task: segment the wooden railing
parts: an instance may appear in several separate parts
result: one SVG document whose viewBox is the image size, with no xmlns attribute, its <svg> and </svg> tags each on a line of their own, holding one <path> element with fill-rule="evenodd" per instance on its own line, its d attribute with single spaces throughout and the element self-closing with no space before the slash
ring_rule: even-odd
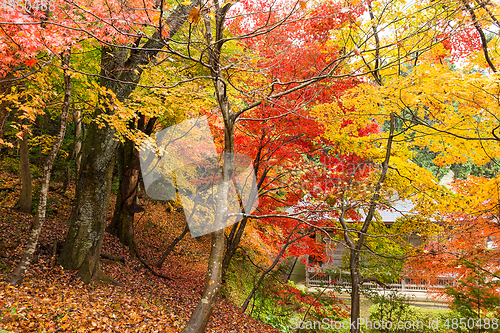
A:
<svg viewBox="0 0 500 333">
<path fill-rule="evenodd" d="M 409 292 L 413 291 L 418 292 L 425 292 L 431 288 L 444 288 L 453 284 L 453 279 L 445 278 L 438 279 L 438 284 L 432 284 L 428 281 L 424 279 L 406 277 L 395 283 L 386 284 L 392 290 L 396 290 L 405 292 Z M 306 269 L 306 287 L 340 287 L 343 289 L 350 289 L 351 287 L 350 282 L 344 279 L 334 278 L 326 274 L 318 273 L 316 270 Z M 384 290 L 380 285 L 373 283 L 366 283 L 362 286 L 377 290 Z"/>
</svg>

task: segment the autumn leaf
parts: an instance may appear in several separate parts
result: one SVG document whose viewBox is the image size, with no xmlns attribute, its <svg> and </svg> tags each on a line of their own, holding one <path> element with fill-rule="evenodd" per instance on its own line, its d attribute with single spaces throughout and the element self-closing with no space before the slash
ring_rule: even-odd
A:
<svg viewBox="0 0 500 333">
<path fill-rule="evenodd" d="M 200 11 L 197 7 L 193 7 L 195 8 L 190 9 L 188 13 L 189 13 L 188 18 L 191 22 L 195 23 L 199 20 L 200 16 Z"/>
<path fill-rule="evenodd" d="M 25 64 L 30 67 L 36 64 L 37 62 L 38 61 L 34 58 L 31 58 L 27 60 L 26 59 Z"/>
</svg>

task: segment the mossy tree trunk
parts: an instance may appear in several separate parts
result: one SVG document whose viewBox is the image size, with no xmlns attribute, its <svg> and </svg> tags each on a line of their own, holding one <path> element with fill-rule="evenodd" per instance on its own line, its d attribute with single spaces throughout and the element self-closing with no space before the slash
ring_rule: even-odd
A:
<svg viewBox="0 0 500 333">
<path fill-rule="evenodd" d="M 118 144 L 114 139 L 115 130 L 109 126 L 99 127 L 96 122 L 92 122 L 85 136 L 82 148 L 82 156 L 81 167 L 76 186 L 76 193 L 75 204 L 69 223 L 69 228 L 59 261 L 65 268 L 78 270 L 78 274 L 85 283 L 93 279 L 98 279 L 108 282 L 113 282 L 101 272 L 99 260 L 107 216 L 114 164 L 114 158 Z M 150 63 L 164 46 L 163 40 L 160 36 L 159 30 L 153 36 L 144 43 L 142 47 L 133 49 L 104 46 L 101 50 L 101 61 L 100 86 L 112 91 L 117 99 L 123 102 L 134 90 L 141 78 L 144 66 Z M 180 28 L 186 20 L 189 12 L 197 3 L 186 5 L 181 5 L 173 11 L 165 21 L 165 30 L 168 26 L 169 37 L 173 36 Z M 110 101 L 101 101 L 101 106 L 94 111 L 94 119 L 103 114 L 109 114 L 114 111 L 104 106 Z M 136 40 L 136 45 L 141 44 L 142 36 Z"/>
<path fill-rule="evenodd" d="M 93 279 L 101 279 L 105 276 L 101 274 L 99 260 L 111 191 L 114 155 L 118 144 L 114 139 L 114 131 L 107 127 L 99 128 L 98 123 L 92 122 L 83 145 L 82 158 L 82 168 L 76 186 L 76 192 L 74 212 L 71 217 L 69 229 L 59 261 L 67 269 L 78 270 L 78 274 L 86 284 Z"/>
<path fill-rule="evenodd" d="M 130 140 L 128 140 L 120 146 L 117 162 L 119 163 L 118 167 L 119 173 L 119 192 L 117 196 L 113 217 L 111 222 L 106 231 L 118 237 L 123 244 L 129 247 L 131 253 L 137 254 L 134 232 L 134 215 L 144 210 L 137 203 L 138 186 L 140 181 L 140 166 L 139 153 L 134 142 Z M 145 115 L 140 115 L 137 125 L 137 129 L 148 135 L 152 133 L 156 122 L 156 118 L 150 118 L 147 124 Z M 135 127 L 135 121 L 128 124 L 131 128 Z"/>
<path fill-rule="evenodd" d="M 134 234 L 134 214 L 139 211 L 137 203 L 137 187 L 140 175 L 140 168 L 138 154 L 133 142 L 129 140 L 120 147 L 120 152 L 117 156 L 120 161 L 116 161 L 122 166 L 119 169 L 120 184 L 112 220 L 106 231 L 118 237 L 123 244 L 129 247 L 132 254 L 136 254 L 136 244 Z"/>
</svg>

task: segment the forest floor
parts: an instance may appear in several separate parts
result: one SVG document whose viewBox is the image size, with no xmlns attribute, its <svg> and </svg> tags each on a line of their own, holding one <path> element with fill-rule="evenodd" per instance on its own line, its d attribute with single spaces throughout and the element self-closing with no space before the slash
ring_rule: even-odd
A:
<svg viewBox="0 0 500 333">
<path fill-rule="evenodd" d="M 102 259 L 103 271 L 124 286 L 104 285 L 95 283 L 85 284 L 73 272 L 62 269 L 53 255 L 55 242 L 61 247 L 68 228 L 67 222 L 71 213 L 71 199 L 74 189 L 70 188 L 65 195 L 50 192 L 48 203 L 47 219 L 41 235 L 34 261 L 21 285 L 11 287 L 5 280 L 20 258 L 29 235 L 32 216 L 12 209 L 19 191 L 18 179 L 7 173 L 0 174 L 0 333 L 11 332 L 179 332 L 185 324 L 200 298 L 204 283 L 210 243 L 209 235 L 194 239 L 189 234 L 178 244 L 157 273 L 168 276 L 171 280 L 155 276 L 148 270 L 113 236 L 106 232 L 102 252 L 117 257 L 123 257 L 125 262 Z M 166 204 L 145 201 L 145 213 L 136 214 L 137 223 L 135 232 L 141 256 L 150 263 L 156 262 L 170 242 L 181 232 L 185 224 L 184 214 L 180 212 L 167 212 Z M 217 304 L 206 331 L 215 333 L 236 332 L 266 333 L 278 331 L 241 313 L 238 307 L 226 299 L 220 298 Z M 111 217 L 111 208 L 108 221 Z"/>
</svg>

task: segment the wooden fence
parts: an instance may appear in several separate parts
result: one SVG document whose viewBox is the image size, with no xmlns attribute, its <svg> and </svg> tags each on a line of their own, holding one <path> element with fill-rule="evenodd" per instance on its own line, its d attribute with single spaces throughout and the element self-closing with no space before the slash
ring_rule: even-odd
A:
<svg viewBox="0 0 500 333">
<path fill-rule="evenodd" d="M 437 280 L 437 283 L 431 284 L 430 281 L 422 278 L 414 278 L 406 277 L 394 283 L 387 284 L 390 289 L 405 292 L 409 292 L 413 291 L 418 292 L 425 292 L 431 288 L 444 288 L 453 284 L 453 279 L 447 278 L 442 278 Z M 340 287 L 343 289 L 350 289 L 351 286 L 349 281 L 344 278 L 335 278 L 325 274 L 318 273 L 316 269 L 306 269 L 306 287 Z M 366 283 L 362 286 L 377 290 L 383 290 L 383 287 L 375 283 Z"/>
</svg>

